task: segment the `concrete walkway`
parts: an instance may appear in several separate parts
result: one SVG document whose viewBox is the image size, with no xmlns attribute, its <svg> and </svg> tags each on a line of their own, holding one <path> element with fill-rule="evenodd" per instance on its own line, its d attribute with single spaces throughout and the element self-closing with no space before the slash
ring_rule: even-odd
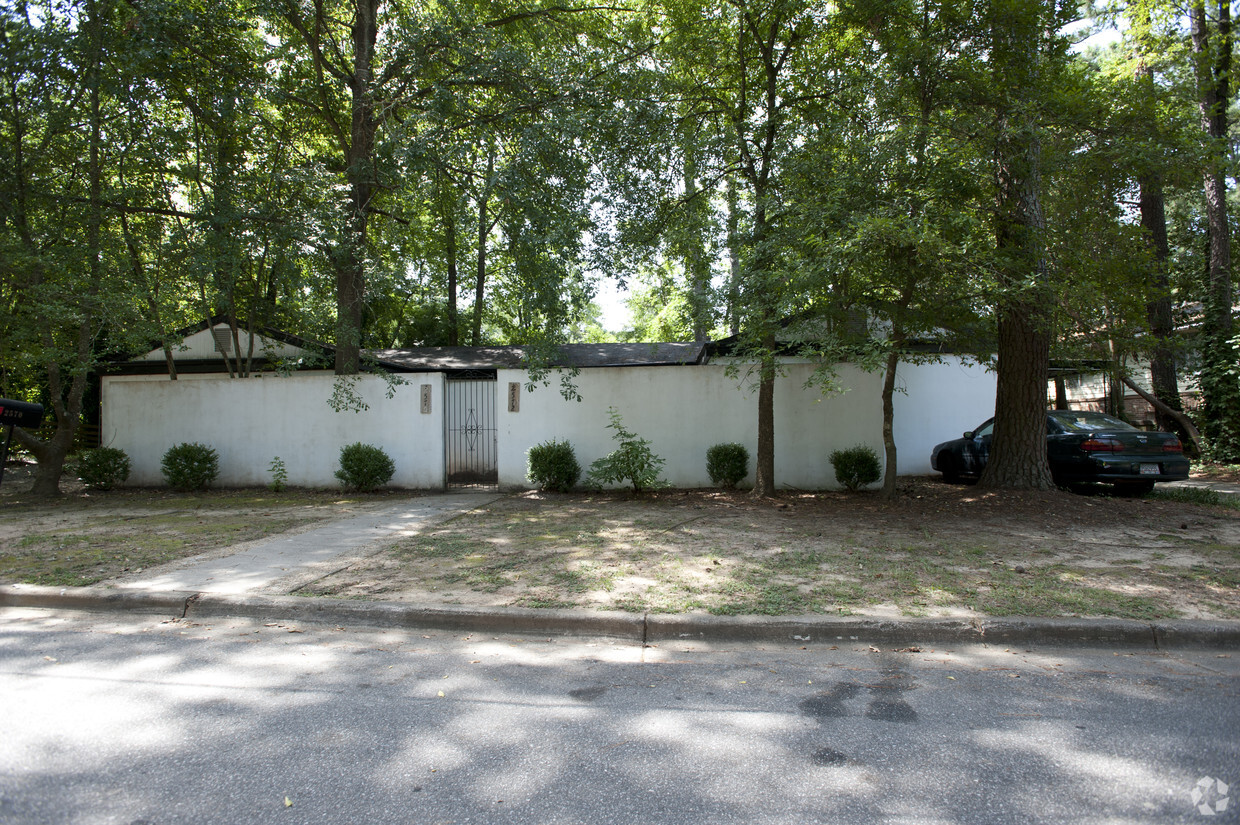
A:
<svg viewBox="0 0 1240 825">
<path fill-rule="evenodd" d="M 444 521 L 497 500 L 502 495 L 493 491 L 471 492 L 413 498 L 365 515 L 334 521 L 324 526 L 291 536 L 280 536 L 253 545 L 237 553 L 145 577 L 114 583 L 118 589 L 164 592 L 177 591 L 223 594 L 237 594 L 258 591 L 279 580 L 306 570 L 330 566 L 332 560 L 379 541 L 414 535 L 427 526 Z"/>
<path fill-rule="evenodd" d="M 1190 479 L 1185 481 L 1170 482 L 1159 484 L 1156 489 L 1173 488 L 1177 487 L 1186 488 L 1209 489 L 1222 494 L 1235 495 L 1240 495 L 1240 483 L 1236 482 L 1216 481 Z"/>
</svg>

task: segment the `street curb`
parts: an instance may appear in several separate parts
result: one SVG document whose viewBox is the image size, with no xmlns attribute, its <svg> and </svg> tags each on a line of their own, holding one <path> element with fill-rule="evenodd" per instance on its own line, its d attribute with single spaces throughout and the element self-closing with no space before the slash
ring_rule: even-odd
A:
<svg viewBox="0 0 1240 825">
<path fill-rule="evenodd" d="M 647 642 L 679 640 L 809 643 L 836 642 L 880 642 L 884 644 L 941 643 L 957 642 L 966 643 L 982 641 L 975 628 L 966 620 L 894 620 L 857 617 L 832 617 L 811 615 L 776 617 L 752 616 L 719 616 L 695 614 L 664 615 L 656 614 L 647 616 Z"/>
<path fill-rule="evenodd" d="M 443 606 L 421 606 L 387 602 L 372 602 L 313 597 L 224 595 L 204 593 L 190 601 L 186 618 L 233 617 L 292 620 L 332 624 L 499 632 L 616 637 L 641 641 L 644 618 L 638 614 L 616 613 L 591 613 L 578 611 L 513 608 L 489 608 L 482 610 L 465 607 Z"/>
<path fill-rule="evenodd" d="M 647 617 L 647 642 L 678 640 L 773 642 L 797 643 L 850 642 L 881 644 L 965 644 L 1083 646 L 1162 649 L 1181 648 L 1240 648 L 1240 622 L 1202 621 L 1190 620 L 1152 624 L 1132 620 L 1055 618 L 903 619 L 809 616 L 777 617 L 744 616 L 729 617 L 689 614 L 672 616 L 654 615 Z"/>
<path fill-rule="evenodd" d="M 122 611 L 144 614 L 163 614 L 182 617 L 185 613 L 187 603 L 197 594 L 180 591 L 150 591 L 122 590 L 98 587 L 53 587 L 17 584 L 13 585 L 0 585 L 0 607 L 28 607 L 69 609 L 95 612 Z"/>
<path fill-rule="evenodd" d="M 867 643 L 872 645 L 967 644 L 1121 647 L 1151 649 L 1240 649 L 1240 622 L 1195 620 L 1149 623 L 1131 620 L 1054 618 L 892 619 L 808 615 L 779 617 L 648 614 L 519 608 L 470 608 L 289 596 L 270 596 L 124 590 L 97 587 L 63 588 L 28 585 L 0 585 L 0 607 L 27 607 L 166 615 L 173 618 L 244 618 L 343 625 L 432 629 L 459 631 L 618 638 L 644 644 L 694 641 L 799 644 Z"/>
</svg>

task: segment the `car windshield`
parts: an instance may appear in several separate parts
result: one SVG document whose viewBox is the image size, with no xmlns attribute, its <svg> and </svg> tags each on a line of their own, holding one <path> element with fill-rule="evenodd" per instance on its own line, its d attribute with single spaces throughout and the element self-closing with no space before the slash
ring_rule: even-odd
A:
<svg viewBox="0 0 1240 825">
<path fill-rule="evenodd" d="M 1118 419 L 1102 413 L 1087 411 L 1053 411 L 1048 415 L 1067 432 L 1084 433 L 1099 430 L 1122 430 L 1129 431 L 1137 429 Z"/>
</svg>

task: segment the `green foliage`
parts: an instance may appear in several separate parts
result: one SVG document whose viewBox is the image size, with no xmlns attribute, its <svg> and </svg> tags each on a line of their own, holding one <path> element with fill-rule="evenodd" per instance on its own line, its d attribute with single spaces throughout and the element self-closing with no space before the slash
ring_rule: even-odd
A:
<svg viewBox="0 0 1240 825">
<path fill-rule="evenodd" d="M 572 488 L 580 477 L 581 469 L 570 442 L 553 440 L 531 447 L 527 455 L 528 464 L 527 477 L 530 481 L 539 484 L 541 489 L 559 492 L 565 492 Z"/>
<path fill-rule="evenodd" d="M 748 473 L 749 453 L 745 446 L 739 443 L 722 443 L 710 447 L 707 452 L 707 470 L 712 482 L 727 489 L 733 489 Z"/>
<path fill-rule="evenodd" d="M 1204 446 L 1202 458 L 1209 462 L 1225 464 L 1240 462 L 1240 350 L 1240 336 L 1229 341 L 1221 340 L 1215 334 L 1214 339 L 1203 346 L 1202 367 L 1199 378 L 1204 401 L 1200 416 Z M 1207 325 L 1206 336 L 1211 334 L 1210 325 Z"/>
<path fill-rule="evenodd" d="M 175 490 L 185 492 L 203 490 L 218 477 L 218 453 L 210 446 L 195 442 L 179 444 L 169 449 L 164 455 L 161 462 L 162 472 L 167 483 Z"/>
<path fill-rule="evenodd" d="M 363 492 L 370 492 L 384 485 L 392 478 L 395 468 L 393 461 L 381 448 L 359 442 L 342 447 L 340 455 L 340 467 L 334 474 L 346 488 Z"/>
<path fill-rule="evenodd" d="M 369 406 L 358 391 L 359 375 L 337 375 L 333 382 L 332 393 L 327 402 L 334 412 L 351 412 L 358 413 L 368 410 Z"/>
<path fill-rule="evenodd" d="M 830 461 L 834 469 L 836 480 L 851 492 L 881 480 L 882 472 L 878 455 L 871 447 L 859 445 L 848 449 L 833 451 L 830 455 Z"/>
<path fill-rule="evenodd" d="M 267 487 L 274 492 L 281 492 L 286 489 L 288 477 L 287 469 L 282 459 L 278 456 L 275 456 L 269 466 L 269 471 L 271 475 L 271 481 Z"/>
<path fill-rule="evenodd" d="M 649 440 L 641 438 L 624 427 L 619 411 L 610 406 L 608 412 L 611 422 L 607 427 L 616 431 L 612 437 L 620 444 L 618 449 L 592 463 L 587 476 L 588 484 L 600 487 L 607 484 L 629 482 L 635 492 L 666 486 L 667 482 L 660 478 L 660 472 L 666 461 L 652 452 Z"/>
<path fill-rule="evenodd" d="M 89 487 L 102 490 L 108 490 L 126 480 L 130 473 L 130 460 L 127 454 L 122 450 L 110 447 L 101 447 L 84 453 L 78 458 L 77 469 L 79 478 Z"/>
</svg>

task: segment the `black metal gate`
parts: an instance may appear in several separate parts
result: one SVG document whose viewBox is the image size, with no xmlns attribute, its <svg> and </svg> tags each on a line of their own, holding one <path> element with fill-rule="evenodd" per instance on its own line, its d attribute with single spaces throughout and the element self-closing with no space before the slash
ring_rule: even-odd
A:
<svg viewBox="0 0 1240 825">
<path fill-rule="evenodd" d="M 445 434 L 447 484 L 494 484 L 498 483 L 496 408 L 496 380 L 493 374 L 474 374 L 467 373 L 447 377 L 445 396 Z"/>
</svg>

